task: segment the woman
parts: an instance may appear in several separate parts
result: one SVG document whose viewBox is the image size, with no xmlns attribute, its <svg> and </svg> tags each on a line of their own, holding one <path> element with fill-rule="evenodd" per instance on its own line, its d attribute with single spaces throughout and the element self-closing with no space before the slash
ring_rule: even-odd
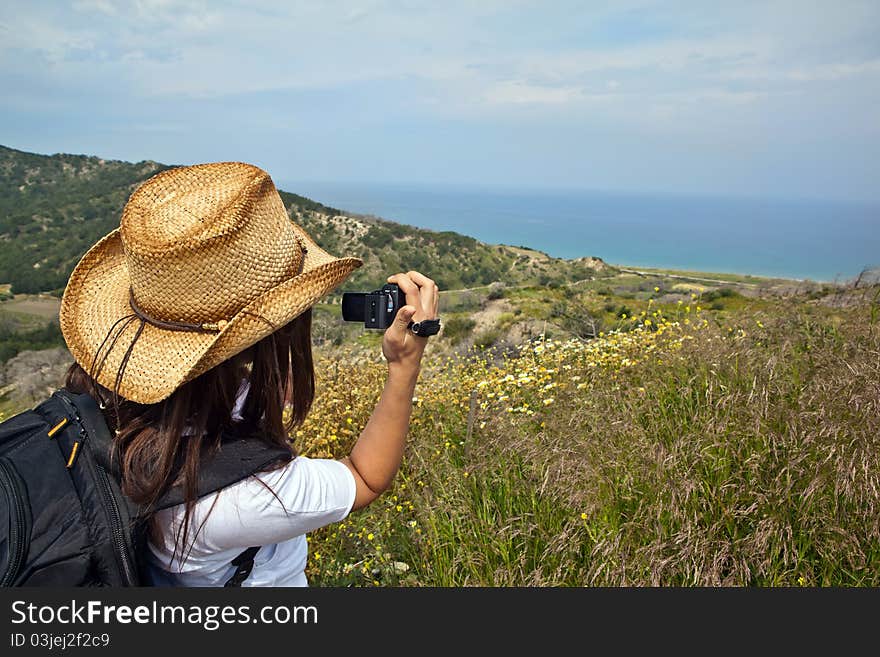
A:
<svg viewBox="0 0 880 657">
<path fill-rule="evenodd" d="M 407 297 L 383 337 L 382 352 L 389 368 L 386 384 L 374 412 L 349 455 L 339 460 L 297 457 L 287 439 L 308 415 L 315 391 L 310 331 L 313 304 L 340 284 L 363 262 L 357 257 L 336 258 L 320 248 L 300 226 L 290 220 L 268 173 L 243 163 L 220 163 L 170 169 L 150 178 L 134 192 L 125 207 L 119 226 L 86 252 L 72 273 L 61 304 L 61 328 L 74 359 L 64 386 L 74 392 L 87 392 L 96 398 L 115 437 L 113 457 L 120 469 L 123 492 L 149 511 L 173 488 L 182 491 L 183 503 L 151 514 L 147 556 L 154 585 L 224 586 L 237 571 L 237 557 L 247 548 L 259 546 L 243 586 L 306 585 L 307 533 L 369 504 L 390 486 L 400 464 L 422 357 L 428 339 L 415 323 L 432 324 L 438 313 L 438 289 L 432 280 L 415 271 L 388 276 Z M 255 435 L 265 443 L 289 450 L 274 465 L 199 499 L 199 478 L 210 459 L 223 458 L 223 433 L 232 429 Z"/>
</svg>

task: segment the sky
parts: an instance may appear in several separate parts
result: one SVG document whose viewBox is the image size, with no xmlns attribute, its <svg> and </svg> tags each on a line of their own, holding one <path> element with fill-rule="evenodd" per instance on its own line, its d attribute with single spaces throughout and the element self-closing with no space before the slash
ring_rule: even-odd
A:
<svg viewBox="0 0 880 657">
<path fill-rule="evenodd" d="M 132 161 L 149 160 L 178 164 L 239 159 L 259 165 L 277 180 L 466 185 L 525 188 L 558 188 L 730 196 L 880 200 L 880 3 L 843 0 L 782 2 L 516 1 L 211 2 L 171 0 L 82 0 L 67 2 L 20 0 L 0 3 L 0 144 L 39 153 L 82 153 Z"/>
</svg>

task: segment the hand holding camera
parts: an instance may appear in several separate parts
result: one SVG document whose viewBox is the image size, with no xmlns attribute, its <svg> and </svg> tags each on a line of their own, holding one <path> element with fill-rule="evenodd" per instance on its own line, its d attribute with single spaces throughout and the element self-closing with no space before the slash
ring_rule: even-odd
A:
<svg viewBox="0 0 880 657">
<path fill-rule="evenodd" d="M 344 293 L 342 302 L 343 318 L 347 321 L 363 321 L 365 328 L 385 329 L 382 347 L 383 354 L 389 363 L 403 362 L 418 365 L 429 336 L 439 332 L 438 308 L 439 304 L 439 290 L 435 282 L 415 270 L 387 277 L 388 283 L 379 290 L 368 293 Z"/>
</svg>

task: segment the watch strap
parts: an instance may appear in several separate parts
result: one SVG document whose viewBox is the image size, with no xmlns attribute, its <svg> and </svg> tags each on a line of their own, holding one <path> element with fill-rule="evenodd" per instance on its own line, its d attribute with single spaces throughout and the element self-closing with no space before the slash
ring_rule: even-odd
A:
<svg viewBox="0 0 880 657">
<path fill-rule="evenodd" d="M 418 322 L 410 321 L 408 327 L 413 333 L 422 337 L 428 337 L 437 334 L 440 329 L 440 319 L 426 319 Z"/>
</svg>

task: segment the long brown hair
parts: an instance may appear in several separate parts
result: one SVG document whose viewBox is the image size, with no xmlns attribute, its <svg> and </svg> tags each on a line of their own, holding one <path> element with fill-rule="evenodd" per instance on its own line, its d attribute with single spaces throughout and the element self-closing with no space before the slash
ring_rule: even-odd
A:
<svg viewBox="0 0 880 657">
<path fill-rule="evenodd" d="M 189 532 L 191 516 L 197 497 L 198 474 L 202 458 L 220 447 L 221 432 L 228 428 L 258 432 L 270 444 L 289 447 L 293 456 L 295 452 L 289 436 L 306 418 L 314 399 L 315 383 L 311 339 L 312 310 L 308 309 L 293 320 L 243 351 L 176 389 L 167 399 L 154 404 L 140 404 L 123 398 L 100 384 L 78 363 L 73 362 L 66 374 L 64 387 L 75 393 L 89 393 L 100 403 L 110 431 L 115 433 L 113 458 L 118 459 L 123 492 L 148 512 L 172 486 L 180 485 L 184 495 L 185 515 L 176 537 L 174 554 L 183 555 Z M 247 380 L 250 387 L 241 412 L 242 420 L 236 422 L 231 416 L 242 380 Z M 290 407 L 289 418 L 284 418 L 285 405 Z"/>
</svg>

